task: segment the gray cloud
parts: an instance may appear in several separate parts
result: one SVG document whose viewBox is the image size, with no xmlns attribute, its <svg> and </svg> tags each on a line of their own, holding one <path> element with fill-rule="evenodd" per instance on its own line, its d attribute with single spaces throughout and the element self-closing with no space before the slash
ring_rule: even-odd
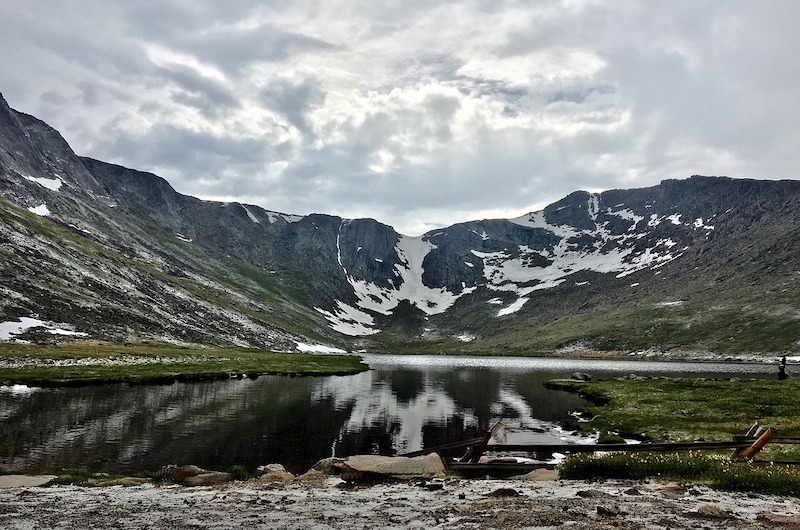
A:
<svg viewBox="0 0 800 530">
<path fill-rule="evenodd" d="M 523 1 L 414 1 L 391 5 L 360 0 L 198 3 L 186 0 L 148 1 L 122 4 L 88 0 L 80 5 L 6 0 L 0 10 L 0 44 L 5 51 L 0 90 L 13 107 L 40 117 L 58 129 L 79 153 L 162 174 L 182 193 L 256 203 L 266 208 L 294 213 L 326 212 L 350 217 L 373 216 L 408 233 L 478 217 L 518 215 L 576 190 L 650 186 L 665 178 L 683 178 L 695 173 L 767 178 L 797 178 L 800 108 L 796 103 L 796 88 L 800 83 L 800 34 L 794 27 L 800 5 L 790 0 L 713 2 Z"/>
<path fill-rule="evenodd" d="M 265 106 L 281 115 L 301 132 L 307 135 L 313 133 L 312 128 L 307 115 L 309 111 L 322 105 L 325 99 L 325 95 L 316 79 L 307 79 L 296 81 L 285 79 L 276 79 L 260 92 L 260 99 Z"/>
<path fill-rule="evenodd" d="M 272 62 L 284 61 L 298 54 L 331 50 L 333 45 L 313 37 L 287 31 L 271 24 L 265 24 L 256 28 L 243 30 L 225 30 L 201 36 L 192 36 L 179 42 L 185 49 L 214 64 L 223 70 L 230 72 L 239 72 L 253 63 L 261 61 Z"/>
</svg>

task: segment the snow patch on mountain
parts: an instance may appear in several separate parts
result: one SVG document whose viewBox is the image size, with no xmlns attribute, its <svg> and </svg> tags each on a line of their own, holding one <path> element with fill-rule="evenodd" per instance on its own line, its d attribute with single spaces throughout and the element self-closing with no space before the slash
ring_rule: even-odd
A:
<svg viewBox="0 0 800 530">
<path fill-rule="evenodd" d="M 432 288 L 425 285 L 422 280 L 424 257 L 437 246 L 422 237 L 401 236 L 395 248 L 400 261 L 394 267 L 396 288 L 386 288 L 351 275 L 343 265 L 341 254 L 341 242 L 337 238 L 338 261 L 358 299 L 357 306 L 362 309 L 389 316 L 401 300 L 407 300 L 429 315 L 442 313 L 452 306 L 459 297 L 474 291 L 475 287 L 465 288 L 460 294 L 453 293 L 444 288 Z"/>
<path fill-rule="evenodd" d="M 644 219 L 644 216 L 636 215 L 632 210 L 628 209 L 623 209 L 614 211 L 610 207 L 604 212 L 610 215 L 614 215 L 624 219 L 632 221 L 635 227 L 638 223 Z"/>
<path fill-rule="evenodd" d="M 54 335 L 69 336 L 87 336 L 87 334 L 82 332 L 66 329 L 69 325 L 43 321 L 37 318 L 25 317 L 19 317 L 16 321 L 0 322 L 0 341 L 4 341 L 17 340 L 15 336 L 20 335 L 33 328 L 43 328 L 49 333 Z"/>
<path fill-rule="evenodd" d="M 253 222 L 260 225 L 260 221 L 258 219 L 248 207 L 244 205 L 242 205 L 249 219 Z"/>
<path fill-rule="evenodd" d="M 696 218 L 692 226 L 696 229 L 714 230 L 714 225 L 706 224 L 703 219 L 704 218 Z"/>
<path fill-rule="evenodd" d="M 677 244 L 670 239 L 660 239 L 652 247 L 638 248 L 633 244 L 647 234 L 635 231 L 644 217 L 627 208 L 623 209 L 606 208 L 603 213 L 617 216 L 632 222 L 632 226 L 623 234 L 614 234 L 603 224 L 598 223 L 599 204 L 597 195 L 590 195 L 587 206 L 591 217 L 596 221 L 594 229 L 580 230 L 568 225 L 553 225 L 548 222 L 543 211 L 509 220 L 519 225 L 546 230 L 560 237 L 561 241 L 551 247 L 540 250 L 534 250 L 521 245 L 516 257 L 507 252 L 483 253 L 473 250 L 472 253 L 484 261 L 484 276 L 488 280 L 490 289 L 515 292 L 522 298 L 537 290 L 546 289 L 558 286 L 570 275 L 580 271 L 588 271 L 602 273 L 616 273 L 618 277 L 623 277 L 648 267 L 657 268 L 681 256 L 670 251 Z M 664 219 L 652 214 L 647 226 L 655 227 Z M 546 266 L 531 265 L 533 258 L 544 258 L 550 263 Z M 666 218 L 674 224 L 680 224 L 680 214 L 674 214 Z M 587 237 L 595 242 L 590 245 L 578 243 Z M 500 311 L 507 311 L 511 306 Z"/>
<path fill-rule="evenodd" d="M 43 187 L 52 191 L 57 191 L 62 187 L 63 183 L 60 177 L 56 174 L 55 178 L 50 179 L 41 177 L 24 176 L 26 180 L 34 182 L 39 185 Z"/>
<path fill-rule="evenodd" d="M 379 332 L 380 330 L 374 328 L 374 318 L 369 314 L 345 303 L 337 300 L 336 307 L 333 311 L 327 311 L 318 307 L 313 308 L 321 314 L 329 321 L 331 328 L 340 333 L 350 336 L 361 336 L 374 334 Z"/>
<path fill-rule="evenodd" d="M 48 207 L 45 203 L 35 207 L 28 207 L 28 211 L 37 215 L 45 217 L 51 215 L 51 212 Z"/>
<path fill-rule="evenodd" d="M 270 223 L 273 223 L 279 220 L 282 220 L 288 223 L 292 223 L 301 221 L 304 217 L 300 215 L 288 214 L 278 213 L 280 212 L 264 211 Z"/>
<path fill-rule="evenodd" d="M 518 299 L 513 303 L 506 307 L 498 311 L 497 316 L 500 317 L 519 311 L 528 300 L 528 298 L 523 297 Z"/>
</svg>

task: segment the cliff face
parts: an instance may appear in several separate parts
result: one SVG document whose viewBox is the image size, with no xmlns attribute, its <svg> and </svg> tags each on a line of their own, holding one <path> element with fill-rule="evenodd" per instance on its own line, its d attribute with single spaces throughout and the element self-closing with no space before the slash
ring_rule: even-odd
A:
<svg viewBox="0 0 800 530">
<path fill-rule="evenodd" d="M 75 155 L 60 135 L 43 122 L 13 110 L 0 97 L 0 241 L 2 245 L 0 322 L 25 317 L 63 324 L 87 335 L 114 340 L 147 339 L 253 345 L 289 350 L 302 341 L 385 349 L 409 348 L 509 352 L 577 345 L 607 348 L 689 348 L 734 351 L 794 351 L 800 348 L 800 275 L 799 271 L 800 181 L 763 181 L 696 176 L 643 189 L 609 191 L 598 194 L 577 191 L 540 211 L 516 219 L 472 221 L 410 238 L 372 219 L 349 220 L 327 215 L 294 216 L 243 204 L 210 202 L 179 194 L 161 177 Z M 38 335 L 48 337 L 44 323 Z"/>
</svg>

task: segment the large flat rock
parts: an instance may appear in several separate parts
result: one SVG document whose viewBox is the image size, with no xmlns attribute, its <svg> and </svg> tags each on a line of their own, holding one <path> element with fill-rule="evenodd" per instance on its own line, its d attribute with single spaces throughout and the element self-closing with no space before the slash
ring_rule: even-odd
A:
<svg viewBox="0 0 800 530">
<path fill-rule="evenodd" d="M 0 475 L 0 488 L 12 488 L 31 487 L 44 486 L 56 478 L 56 475 Z"/>
<path fill-rule="evenodd" d="M 445 467 L 439 455 L 433 453 L 431 454 L 412 458 L 406 457 L 393 457 L 373 455 L 355 455 L 347 458 L 341 465 L 341 478 L 348 481 L 356 481 L 382 478 L 408 479 L 415 478 L 431 478 L 445 474 Z"/>
</svg>

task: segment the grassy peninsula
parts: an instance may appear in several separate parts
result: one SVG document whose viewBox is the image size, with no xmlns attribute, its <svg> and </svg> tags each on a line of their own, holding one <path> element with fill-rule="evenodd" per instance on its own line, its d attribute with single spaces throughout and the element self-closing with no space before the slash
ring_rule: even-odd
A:
<svg viewBox="0 0 800 530">
<path fill-rule="evenodd" d="M 639 437 L 651 441 L 730 440 L 736 434 L 744 434 L 755 421 L 774 428 L 778 437 L 800 437 L 800 377 L 783 380 L 712 380 L 650 378 L 646 379 L 620 379 L 588 382 L 554 381 L 547 383 L 550 387 L 579 393 L 597 404 L 586 412 L 591 419 L 571 426 L 582 429 Z M 766 466 L 731 462 L 728 452 L 636 453 L 583 454 L 570 457 L 560 467 L 560 478 L 618 478 L 639 479 L 657 477 L 692 483 L 707 483 L 723 489 L 800 496 L 800 472 L 797 467 L 771 464 Z M 772 461 L 800 461 L 800 445 L 769 444 L 758 459 Z"/>
<path fill-rule="evenodd" d="M 744 434 L 756 420 L 775 428 L 780 437 L 800 437 L 800 378 L 792 378 L 782 381 L 776 379 L 722 380 L 647 378 L 643 379 L 616 379 L 585 382 L 563 381 L 552 381 L 547 386 L 579 393 L 598 405 L 587 411 L 593 418 L 590 422 L 577 425 L 602 431 L 613 431 L 654 441 L 729 440 L 735 434 Z"/>
<path fill-rule="evenodd" d="M 112 383 L 163 383 L 235 377 L 253 377 L 265 374 L 308 375 L 325 375 L 357 373 L 369 369 L 358 356 L 296 353 L 279 353 L 247 348 L 195 347 L 156 343 L 117 344 L 90 342 L 75 342 L 56 345 L 0 343 L 0 384 L 25 384 L 35 386 L 55 386 Z"/>
</svg>

